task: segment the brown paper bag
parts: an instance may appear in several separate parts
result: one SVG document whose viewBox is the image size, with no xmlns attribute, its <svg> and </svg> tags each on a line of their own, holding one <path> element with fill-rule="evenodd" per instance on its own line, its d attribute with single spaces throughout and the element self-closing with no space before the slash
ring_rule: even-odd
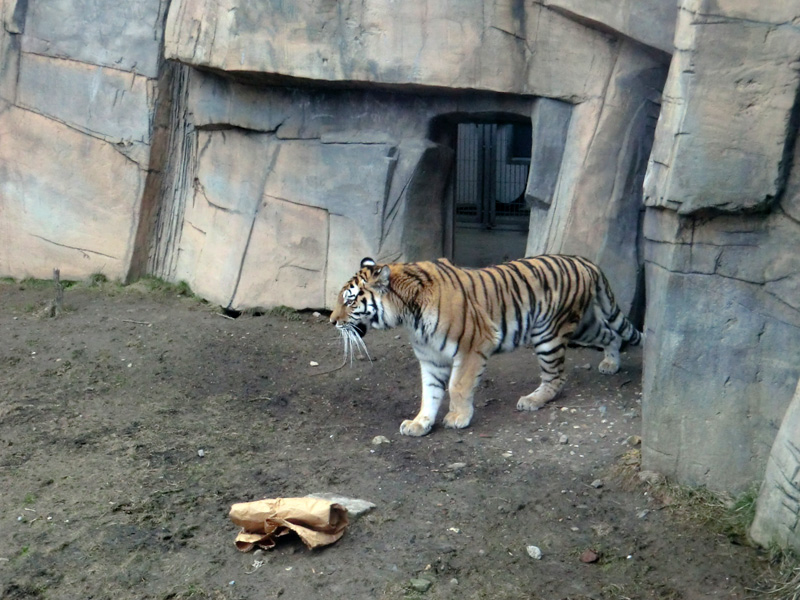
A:
<svg viewBox="0 0 800 600">
<path fill-rule="evenodd" d="M 347 510 L 342 506 L 329 501 L 315 498 L 277 498 L 234 504 L 230 511 L 230 517 L 234 523 L 242 528 L 235 541 L 236 547 L 241 551 L 246 552 L 251 550 L 256 546 L 266 549 L 274 547 L 276 538 L 293 531 L 298 534 L 308 548 L 313 548 L 330 544 L 341 538 L 348 523 Z"/>
</svg>

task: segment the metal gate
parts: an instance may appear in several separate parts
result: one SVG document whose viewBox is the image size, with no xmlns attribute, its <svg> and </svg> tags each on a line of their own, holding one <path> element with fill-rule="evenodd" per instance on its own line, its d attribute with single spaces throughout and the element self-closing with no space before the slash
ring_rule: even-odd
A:
<svg viewBox="0 0 800 600">
<path fill-rule="evenodd" d="M 517 123 L 460 123 L 457 131 L 455 203 L 456 227 L 461 226 L 512 231 L 527 231 L 530 211 L 524 199 L 524 195 L 531 155 L 531 126 Z"/>
</svg>

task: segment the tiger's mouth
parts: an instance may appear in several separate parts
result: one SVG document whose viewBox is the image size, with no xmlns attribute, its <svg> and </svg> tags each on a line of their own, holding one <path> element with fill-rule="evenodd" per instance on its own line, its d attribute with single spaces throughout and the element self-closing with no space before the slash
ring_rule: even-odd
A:
<svg viewBox="0 0 800 600">
<path fill-rule="evenodd" d="M 366 334 L 369 328 L 363 323 L 357 323 L 351 327 L 359 334 L 359 335 L 362 339 Z"/>
</svg>

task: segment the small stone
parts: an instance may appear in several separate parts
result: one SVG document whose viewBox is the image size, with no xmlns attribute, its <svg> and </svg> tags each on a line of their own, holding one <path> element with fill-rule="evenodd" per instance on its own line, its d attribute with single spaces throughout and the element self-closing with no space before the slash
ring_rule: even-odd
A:
<svg viewBox="0 0 800 600">
<path fill-rule="evenodd" d="M 390 440 L 386 437 L 382 435 L 378 435 L 373 438 L 371 444 L 377 446 L 383 444 L 389 444 Z"/>
<path fill-rule="evenodd" d="M 462 462 L 454 462 L 447 466 L 446 469 L 452 471 L 457 471 L 466 468 L 467 464 L 468 463 Z"/>
<path fill-rule="evenodd" d="M 590 484 L 592 488 L 598 489 L 603 487 L 604 483 L 601 479 L 596 479 Z"/>
<path fill-rule="evenodd" d="M 646 471 L 641 471 L 638 475 L 639 480 L 643 483 L 651 485 L 657 485 L 661 484 L 665 482 L 665 478 L 662 474 L 652 471 L 644 470 Z"/>
<path fill-rule="evenodd" d="M 641 519 L 645 519 L 649 513 L 650 511 L 647 509 L 646 509 L 639 511 L 637 514 L 637 518 Z"/>
<path fill-rule="evenodd" d="M 639 446 L 641 443 L 641 437 L 637 435 L 631 435 L 626 439 L 626 443 L 631 446 L 636 447 L 634 446 Z"/>
<path fill-rule="evenodd" d="M 536 560 L 540 560 L 542 557 L 542 552 L 540 548 L 534 545 L 530 545 L 526 547 L 526 551 L 530 557 Z"/>
<path fill-rule="evenodd" d="M 357 517 L 371 510 L 376 506 L 374 503 L 361 499 L 347 497 L 336 494 L 322 492 L 324 493 L 313 493 L 308 495 L 309 497 L 323 499 L 341 505 L 347 510 L 350 517 Z"/>
<path fill-rule="evenodd" d="M 197 453 L 198 457 L 202 457 L 201 458 L 205 456 L 205 453 L 203 449 L 198 449 Z"/>
<path fill-rule="evenodd" d="M 321 313 L 320 313 L 317 311 L 316 311 L 312 313 L 312 315 L 314 318 L 318 318 L 321 317 Z"/>
<path fill-rule="evenodd" d="M 580 558 L 581 562 L 588 564 L 595 563 L 600 559 L 598 553 L 591 549 L 587 549 L 581 553 Z"/>
<path fill-rule="evenodd" d="M 410 580 L 410 584 L 413 589 L 418 592 L 423 593 L 427 592 L 431 587 L 433 582 L 427 579 L 419 578 L 415 578 Z"/>
<path fill-rule="evenodd" d="M 454 586 L 457 585 L 458 585 L 459 582 L 457 578 L 452 578 L 449 583 Z"/>
<path fill-rule="evenodd" d="M 559 438 L 559 444 L 565 445 L 569 443 L 569 439 L 567 435 L 566 434 L 562 434 Z"/>
<path fill-rule="evenodd" d="M 319 366 L 319 363 L 316 361 L 311 361 L 310 360 L 309 365 L 313 367 Z"/>
</svg>

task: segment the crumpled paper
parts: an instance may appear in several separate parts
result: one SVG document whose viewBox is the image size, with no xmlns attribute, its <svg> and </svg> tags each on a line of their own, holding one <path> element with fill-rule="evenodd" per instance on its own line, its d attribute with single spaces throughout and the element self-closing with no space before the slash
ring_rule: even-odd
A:
<svg viewBox="0 0 800 600">
<path fill-rule="evenodd" d="M 243 552 L 248 552 L 257 546 L 264 549 L 273 548 L 276 543 L 275 539 L 294 531 L 309 549 L 334 543 L 341 538 L 349 522 L 347 511 L 342 505 L 318 498 L 276 498 L 233 504 L 230 511 L 230 518 L 234 523 L 242 528 L 235 541 L 236 548 Z"/>
</svg>

